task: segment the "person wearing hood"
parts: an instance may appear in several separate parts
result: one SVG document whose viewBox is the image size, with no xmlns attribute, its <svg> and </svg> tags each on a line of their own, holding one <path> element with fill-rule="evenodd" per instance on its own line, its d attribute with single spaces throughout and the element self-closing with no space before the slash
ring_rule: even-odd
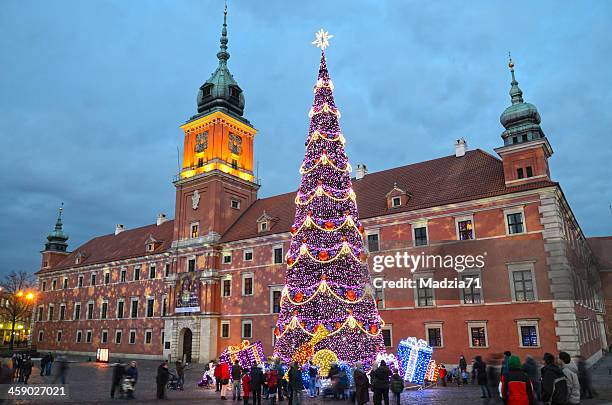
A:
<svg viewBox="0 0 612 405">
<path fill-rule="evenodd" d="M 552 405 L 563 405 L 567 403 L 568 395 L 569 391 L 568 382 L 562 370 L 555 363 L 555 357 L 549 353 L 545 353 L 544 358 L 545 366 L 541 369 L 542 383 L 542 393 L 541 400 L 546 403 Z"/>
<path fill-rule="evenodd" d="M 404 383 L 402 378 L 399 374 L 397 369 L 395 369 L 391 377 L 390 386 L 391 391 L 394 395 L 396 401 L 396 405 L 400 405 L 401 403 L 401 394 L 404 389 Z"/>
<path fill-rule="evenodd" d="M 578 375 L 577 374 L 578 370 L 575 364 L 572 363 L 570 355 L 566 352 L 559 352 L 560 365 L 562 370 L 567 380 L 568 388 L 568 394 L 567 403 L 572 405 L 580 403 L 581 391 Z"/>
<path fill-rule="evenodd" d="M 389 405 L 389 382 L 391 373 L 384 360 L 382 360 L 379 365 L 377 369 L 371 373 L 372 380 L 372 384 L 374 389 L 374 405 L 381 405 L 381 400 L 384 399 L 385 405 Z"/>
<path fill-rule="evenodd" d="M 534 389 L 534 394 L 539 401 L 541 394 L 541 387 L 540 378 L 538 374 L 538 367 L 535 361 L 532 356 L 526 356 L 526 359 L 522 369 L 527 374 L 531 381 Z"/>
<path fill-rule="evenodd" d="M 506 405 L 535 405 L 535 398 L 532 385 L 530 380 L 526 373 L 521 368 L 520 359 L 516 356 L 509 356 L 507 360 L 507 371 L 502 375 L 499 387 L 500 395 Z"/>
</svg>

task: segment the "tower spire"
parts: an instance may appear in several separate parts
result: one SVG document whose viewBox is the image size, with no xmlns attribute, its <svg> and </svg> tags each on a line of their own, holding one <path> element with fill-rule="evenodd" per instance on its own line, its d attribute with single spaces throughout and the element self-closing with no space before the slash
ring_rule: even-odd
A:
<svg viewBox="0 0 612 405">
<path fill-rule="evenodd" d="M 220 40 L 220 50 L 217 54 L 219 61 L 220 65 L 225 65 L 230 57 L 230 55 L 227 51 L 228 47 L 227 46 L 228 42 L 227 31 L 227 2 L 225 2 L 224 13 L 224 17 L 222 30 Z"/>
<path fill-rule="evenodd" d="M 512 79 L 511 84 L 511 88 L 509 93 L 511 97 L 512 104 L 523 103 L 524 101 L 522 97 L 522 90 L 518 87 L 518 82 L 515 77 L 514 64 L 513 60 L 509 51 L 509 61 L 508 65 L 511 73 Z"/>
<path fill-rule="evenodd" d="M 62 202 L 58 210 L 58 216 L 55 225 L 54 230 L 48 234 L 47 239 L 48 242 L 45 245 L 45 250 L 51 250 L 56 251 L 65 252 L 68 246 L 66 242 L 69 238 L 67 234 L 64 233 L 63 229 L 62 216 L 64 203 Z"/>
</svg>

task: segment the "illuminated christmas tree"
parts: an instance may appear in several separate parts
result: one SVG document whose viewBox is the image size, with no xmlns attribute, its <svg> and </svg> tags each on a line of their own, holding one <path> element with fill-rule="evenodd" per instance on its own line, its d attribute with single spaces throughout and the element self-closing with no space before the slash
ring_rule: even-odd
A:
<svg viewBox="0 0 612 405">
<path fill-rule="evenodd" d="M 303 364 L 310 360 L 326 368 L 330 361 L 345 361 L 351 364 L 357 361 L 369 365 L 384 348 L 381 330 L 384 323 L 379 315 L 367 265 L 363 238 L 364 230 L 358 218 L 358 211 L 350 177 L 351 170 L 344 147 L 345 141 L 339 123 L 340 114 L 334 102 L 333 85 L 328 73 L 324 51 L 331 36 L 321 29 L 313 43 L 322 49 L 318 77 L 314 90 L 314 101 L 309 114 L 310 125 L 305 154 L 300 170 L 302 177 L 295 201 L 296 207 L 295 222 L 291 229 L 292 241 L 286 257 L 287 270 L 279 317 L 275 330 L 276 337 L 275 354 L 286 361 L 295 360 Z"/>
</svg>

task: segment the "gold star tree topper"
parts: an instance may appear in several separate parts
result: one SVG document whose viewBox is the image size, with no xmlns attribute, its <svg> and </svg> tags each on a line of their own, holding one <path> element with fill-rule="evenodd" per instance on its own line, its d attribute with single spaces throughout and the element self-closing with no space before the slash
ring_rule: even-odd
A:
<svg viewBox="0 0 612 405">
<path fill-rule="evenodd" d="M 330 35 L 328 32 L 321 28 L 317 33 L 316 31 L 316 39 L 311 43 L 313 44 L 317 47 L 321 48 L 321 50 L 325 50 L 330 44 L 329 43 L 329 39 L 333 38 L 333 35 Z"/>
</svg>

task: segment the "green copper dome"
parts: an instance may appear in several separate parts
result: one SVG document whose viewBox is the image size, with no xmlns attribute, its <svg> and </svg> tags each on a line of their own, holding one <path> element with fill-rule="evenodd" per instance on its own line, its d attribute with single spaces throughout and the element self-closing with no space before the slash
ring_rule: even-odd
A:
<svg viewBox="0 0 612 405">
<path fill-rule="evenodd" d="M 500 122 L 506 130 L 501 135 L 504 140 L 504 145 L 509 145 L 544 138 L 544 134 L 540 126 L 541 118 L 537 108 L 531 103 L 524 102 L 522 92 L 515 77 L 514 64 L 511 58 L 509 65 L 512 77 L 511 88 L 509 93 L 512 104 L 504 110 L 500 117 Z"/>
<path fill-rule="evenodd" d="M 228 40 L 227 33 L 227 7 L 224 12 L 224 20 L 220 42 L 220 51 L 216 54 L 219 61 L 218 67 L 208 80 L 200 87 L 197 98 L 198 116 L 216 111 L 223 111 L 237 117 L 241 118 L 244 112 L 245 99 L 242 90 L 237 83 L 228 69 L 227 62 L 230 57 L 227 47 Z"/>
<path fill-rule="evenodd" d="M 47 239 L 48 243 L 45 243 L 45 250 L 59 251 L 64 252 L 66 251 L 68 245 L 66 242 L 70 237 L 64 233 L 63 228 L 62 218 L 61 218 L 63 210 L 63 202 L 62 205 L 59 209 L 59 214 L 55 226 L 54 230 L 48 234 Z"/>
</svg>

